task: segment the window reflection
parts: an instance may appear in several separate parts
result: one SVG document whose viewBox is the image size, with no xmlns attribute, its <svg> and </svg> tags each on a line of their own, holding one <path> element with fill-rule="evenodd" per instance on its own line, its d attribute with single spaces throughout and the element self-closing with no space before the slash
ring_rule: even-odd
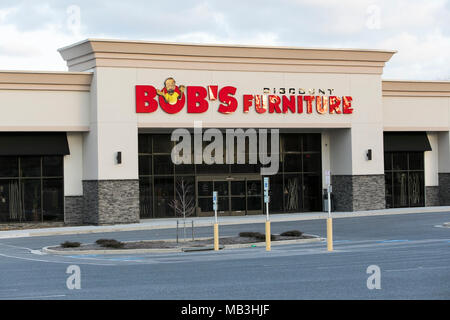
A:
<svg viewBox="0 0 450 320">
<path fill-rule="evenodd" d="M 62 221 L 64 218 L 63 156 L 9 156 L 5 157 L 0 157 L 0 222 L 28 222 L 53 221 Z"/>
<path fill-rule="evenodd" d="M 140 181 L 149 178 L 149 182 L 141 183 L 140 199 L 145 206 L 141 205 L 141 217 L 148 216 L 148 211 L 152 212 L 151 216 L 173 216 L 173 211 L 167 205 L 168 199 L 174 199 L 175 181 L 182 177 L 192 177 L 197 208 L 195 214 L 212 214 L 212 191 L 219 191 L 219 200 L 220 214 L 229 214 L 234 210 L 246 213 L 262 211 L 262 178 L 260 174 L 260 164 L 216 164 L 210 165 L 202 164 L 180 165 L 173 165 L 170 158 L 171 149 L 174 143 L 170 141 L 170 134 L 139 134 L 139 173 Z M 321 210 L 322 205 L 321 176 L 321 135 L 314 133 L 280 133 L 280 162 L 279 171 L 276 175 L 270 176 L 270 209 L 272 213 L 285 212 Z M 250 158 L 246 149 L 246 162 Z M 258 175 L 258 179 L 248 177 Z M 232 180 L 224 180 L 229 176 Z M 155 188 L 148 187 L 151 183 Z M 151 197 L 155 201 L 148 201 Z"/>
<path fill-rule="evenodd" d="M 424 152 L 386 152 L 384 156 L 385 160 L 385 186 L 386 206 L 387 208 L 396 207 L 403 207 L 424 206 Z"/>
</svg>

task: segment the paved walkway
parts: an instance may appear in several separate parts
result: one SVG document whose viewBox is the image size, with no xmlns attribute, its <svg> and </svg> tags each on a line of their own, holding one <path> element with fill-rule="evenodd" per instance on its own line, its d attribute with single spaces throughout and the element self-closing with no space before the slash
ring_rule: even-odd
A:
<svg viewBox="0 0 450 320">
<path fill-rule="evenodd" d="M 79 226 L 33 229 L 0 231 L 0 239 L 5 238 L 10 238 L 74 234 L 113 232 L 141 230 L 176 228 L 177 219 L 181 224 L 184 219 L 176 218 L 167 218 L 163 219 L 142 219 L 140 223 L 97 226 Z M 442 212 L 450 212 L 450 206 L 441 206 L 438 207 L 402 208 L 353 212 L 332 212 L 332 218 L 356 217 L 382 215 Z M 273 222 L 279 222 L 304 220 L 325 219 L 329 215 L 325 212 L 309 212 L 306 213 L 272 214 L 269 219 Z M 249 216 L 227 216 L 218 218 L 219 224 L 224 225 L 243 224 L 265 222 L 266 215 L 251 215 Z M 194 226 L 198 227 L 205 226 L 211 226 L 214 222 L 214 217 L 195 217 L 191 218 L 187 218 L 188 223 L 194 222 Z"/>
</svg>

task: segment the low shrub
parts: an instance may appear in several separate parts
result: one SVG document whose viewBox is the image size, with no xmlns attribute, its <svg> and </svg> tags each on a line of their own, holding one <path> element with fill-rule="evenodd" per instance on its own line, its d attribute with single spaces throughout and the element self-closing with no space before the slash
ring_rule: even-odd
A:
<svg viewBox="0 0 450 320">
<path fill-rule="evenodd" d="M 290 230 L 292 231 L 287 231 L 280 234 L 280 236 L 287 236 L 294 237 L 298 237 L 302 236 L 303 232 L 297 231 L 299 230 Z"/>
<path fill-rule="evenodd" d="M 243 237 L 260 237 L 262 234 L 258 232 L 242 232 L 238 234 L 240 235 L 238 236 Z"/>
<path fill-rule="evenodd" d="M 265 241 L 266 237 L 265 234 L 258 232 L 243 232 L 239 233 L 240 238 L 241 237 L 245 237 L 256 238 L 256 239 L 261 241 Z M 271 235 L 271 240 L 275 240 L 276 238 L 276 236 L 272 234 Z"/>
<path fill-rule="evenodd" d="M 95 243 L 103 247 L 112 248 L 123 248 L 124 244 L 124 243 L 121 242 L 114 239 L 98 239 Z"/>
<path fill-rule="evenodd" d="M 60 247 L 67 248 L 71 248 L 80 247 L 81 244 L 79 242 L 75 242 L 65 241 L 66 242 L 59 244 L 62 246 Z"/>
</svg>

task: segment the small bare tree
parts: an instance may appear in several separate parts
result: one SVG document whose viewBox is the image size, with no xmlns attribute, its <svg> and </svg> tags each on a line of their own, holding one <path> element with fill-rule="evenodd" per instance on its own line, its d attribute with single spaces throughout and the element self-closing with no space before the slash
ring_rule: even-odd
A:
<svg viewBox="0 0 450 320">
<path fill-rule="evenodd" d="M 195 211 L 195 199 L 192 192 L 193 186 L 191 183 L 187 182 L 182 178 L 177 181 L 176 190 L 176 195 L 175 199 L 170 202 L 169 206 L 174 209 L 176 216 L 182 216 L 184 221 L 184 241 L 186 241 L 186 217 L 191 216 Z"/>
</svg>

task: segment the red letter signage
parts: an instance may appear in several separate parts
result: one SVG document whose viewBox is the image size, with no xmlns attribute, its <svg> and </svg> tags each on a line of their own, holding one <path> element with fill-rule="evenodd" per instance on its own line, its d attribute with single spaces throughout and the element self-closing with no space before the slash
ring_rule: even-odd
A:
<svg viewBox="0 0 450 320">
<path fill-rule="evenodd" d="M 158 104 L 156 100 L 154 99 L 156 96 L 156 89 L 152 86 L 141 85 L 137 85 L 135 89 L 136 95 L 136 112 L 139 113 L 150 113 L 156 111 Z"/>
</svg>

